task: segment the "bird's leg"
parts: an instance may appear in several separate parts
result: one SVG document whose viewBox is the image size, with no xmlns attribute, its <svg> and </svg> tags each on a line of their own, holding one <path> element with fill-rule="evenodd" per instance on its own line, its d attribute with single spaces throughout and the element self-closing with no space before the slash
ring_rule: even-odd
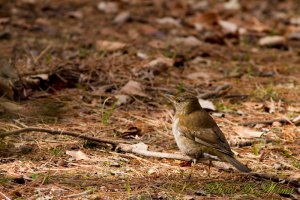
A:
<svg viewBox="0 0 300 200">
<path fill-rule="evenodd" d="M 211 170 L 210 170 L 212 165 L 212 161 L 210 159 L 209 161 L 208 171 L 208 175 L 210 178 L 210 174 Z"/>
<path fill-rule="evenodd" d="M 194 171 L 195 167 L 197 163 L 197 159 L 193 159 L 189 162 L 191 162 L 191 171 L 188 178 L 189 180 L 191 178 Z"/>
</svg>

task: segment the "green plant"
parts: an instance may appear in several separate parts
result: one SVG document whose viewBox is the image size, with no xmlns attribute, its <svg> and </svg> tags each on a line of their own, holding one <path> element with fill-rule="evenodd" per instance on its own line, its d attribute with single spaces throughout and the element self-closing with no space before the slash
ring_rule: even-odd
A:
<svg viewBox="0 0 300 200">
<path fill-rule="evenodd" d="M 124 187 L 129 197 L 131 194 L 131 188 L 129 179 L 126 179 L 128 180 L 124 183 Z"/>
<path fill-rule="evenodd" d="M 51 148 L 50 151 L 51 155 L 56 156 L 64 155 L 63 154 L 63 150 L 59 147 L 53 147 L 55 148 Z"/>
<path fill-rule="evenodd" d="M 178 93 L 182 93 L 186 91 L 186 88 L 184 84 L 183 83 L 179 83 L 176 87 Z"/>
<path fill-rule="evenodd" d="M 110 99 L 109 98 L 105 99 L 105 100 L 102 107 L 102 116 L 101 120 L 102 124 L 106 125 L 108 124 L 108 120 L 109 120 L 112 114 L 116 108 L 119 102 L 118 101 L 118 100 L 114 102 L 110 108 L 106 109 L 104 108 L 107 101 L 108 100 Z"/>
<path fill-rule="evenodd" d="M 33 173 L 29 175 L 30 178 L 34 180 L 35 180 L 42 176 L 42 174 L 40 173 Z"/>
<path fill-rule="evenodd" d="M 268 100 L 272 99 L 275 100 L 279 100 L 279 95 L 278 93 L 274 88 L 273 84 L 270 84 L 265 87 L 259 86 L 254 90 L 255 91 L 251 94 L 257 98 L 264 100 Z"/>
<path fill-rule="evenodd" d="M 260 143 L 256 143 L 252 145 L 252 151 L 255 155 L 259 155 L 261 150 L 261 149 L 265 147 L 265 143 L 263 142 L 258 142 Z"/>
</svg>

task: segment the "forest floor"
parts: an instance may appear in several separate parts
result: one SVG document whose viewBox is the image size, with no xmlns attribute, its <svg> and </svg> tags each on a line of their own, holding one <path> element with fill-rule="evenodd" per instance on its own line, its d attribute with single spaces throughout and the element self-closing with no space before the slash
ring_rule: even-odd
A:
<svg viewBox="0 0 300 200">
<path fill-rule="evenodd" d="M 235 170 L 212 167 L 209 177 L 206 164 L 198 163 L 193 166 L 183 166 L 182 161 L 172 159 L 147 157 L 120 151 L 113 145 L 88 141 L 64 135 L 53 135 L 37 132 L 30 132 L 3 138 L 0 142 L 0 198 L 15 199 L 250 199 L 300 199 L 300 129 L 299 125 L 300 107 L 300 2 L 291 0 L 237 1 L 157 0 L 153 1 L 135 0 L 110 1 L 72 0 L 68 1 L 0 0 L 0 46 L 1 64 L 0 92 L 15 101 L 9 101 L 1 97 L 0 112 L 0 133 L 28 127 L 36 127 L 62 131 L 70 131 L 94 137 L 148 144 L 150 151 L 179 153 L 171 131 L 174 109 L 164 95 L 192 91 L 207 100 L 206 106 L 211 103 L 216 107 L 209 111 L 225 134 L 239 160 L 255 172 L 273 175 L 280 178 L 277 182 L 240 173 Z M 215 95 L 202 96 L 224 85 L 229 86 Z M 11 87 L 4 87 L 1 83 L 5 78 L 16 84 Z M 253 125 L 241 124 L 254 121 Z M 288 182 L 293 180 L 297 185 Z M 275 120 L 269 123 L 265 120 Z"/>
</svg>

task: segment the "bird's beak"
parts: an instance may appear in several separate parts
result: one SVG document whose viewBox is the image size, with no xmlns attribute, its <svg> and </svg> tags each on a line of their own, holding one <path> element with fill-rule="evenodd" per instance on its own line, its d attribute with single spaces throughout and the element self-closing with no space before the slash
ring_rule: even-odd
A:
<svg viewBox="0 0 300 200">
<path fill-rule="evenodd" d="M 175 96 L 168 94 L 163 94 L 163 96 L 173 103 L 175 102 Z"/>
</svg>

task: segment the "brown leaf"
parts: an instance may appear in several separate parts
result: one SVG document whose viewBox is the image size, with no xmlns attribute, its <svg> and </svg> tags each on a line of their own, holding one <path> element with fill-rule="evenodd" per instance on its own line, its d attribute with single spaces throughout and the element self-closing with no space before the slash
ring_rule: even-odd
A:
<svg viewBox="0 0 300 200">
<path fill-rule="evenodd" d="M 132 80 L 131 79 L 128 83 L 121 88 L 120 92 L 125 94 L 132 95 L 142 96 L 147 97 L 147 95 L 144 91 L 141 84 L 138 82 Z"/>
<path fill-rule="evenodd" d="M 99 40 L 97 41 L 96 42 L 96 47 L 97 51 L 107 51 L 109 52 L 116 51 L 124 49 L 127 45 L 125 43 L 114 41 L 115 42 L 111 41 Z"/>
<path fill-rule="evenodd" d="M 241 126 L 237 126 L 232 129 L 241 137 L 246 138 L 251 138 L 262 137 L 260 136 L 264 133 L 260 131 L 256 131 L 252 129 L 245 127 Z"/>
<path fill-rule="evenodd" d="M 282 46 L 286 45 L 286 38 L 282 36 L 268 36 L 261 38 L 258 43 L 260 46 L 273 47 L 278 46 Z"/>
<path fill-rule="evenodd" d="M 89 157 L 83 152 L 79 150 L 80 151 L 66 151 L 66 154 L 72 156 L 75 160 L 79 161 L 77 160 L 89 160 Z"/>
</svg>

